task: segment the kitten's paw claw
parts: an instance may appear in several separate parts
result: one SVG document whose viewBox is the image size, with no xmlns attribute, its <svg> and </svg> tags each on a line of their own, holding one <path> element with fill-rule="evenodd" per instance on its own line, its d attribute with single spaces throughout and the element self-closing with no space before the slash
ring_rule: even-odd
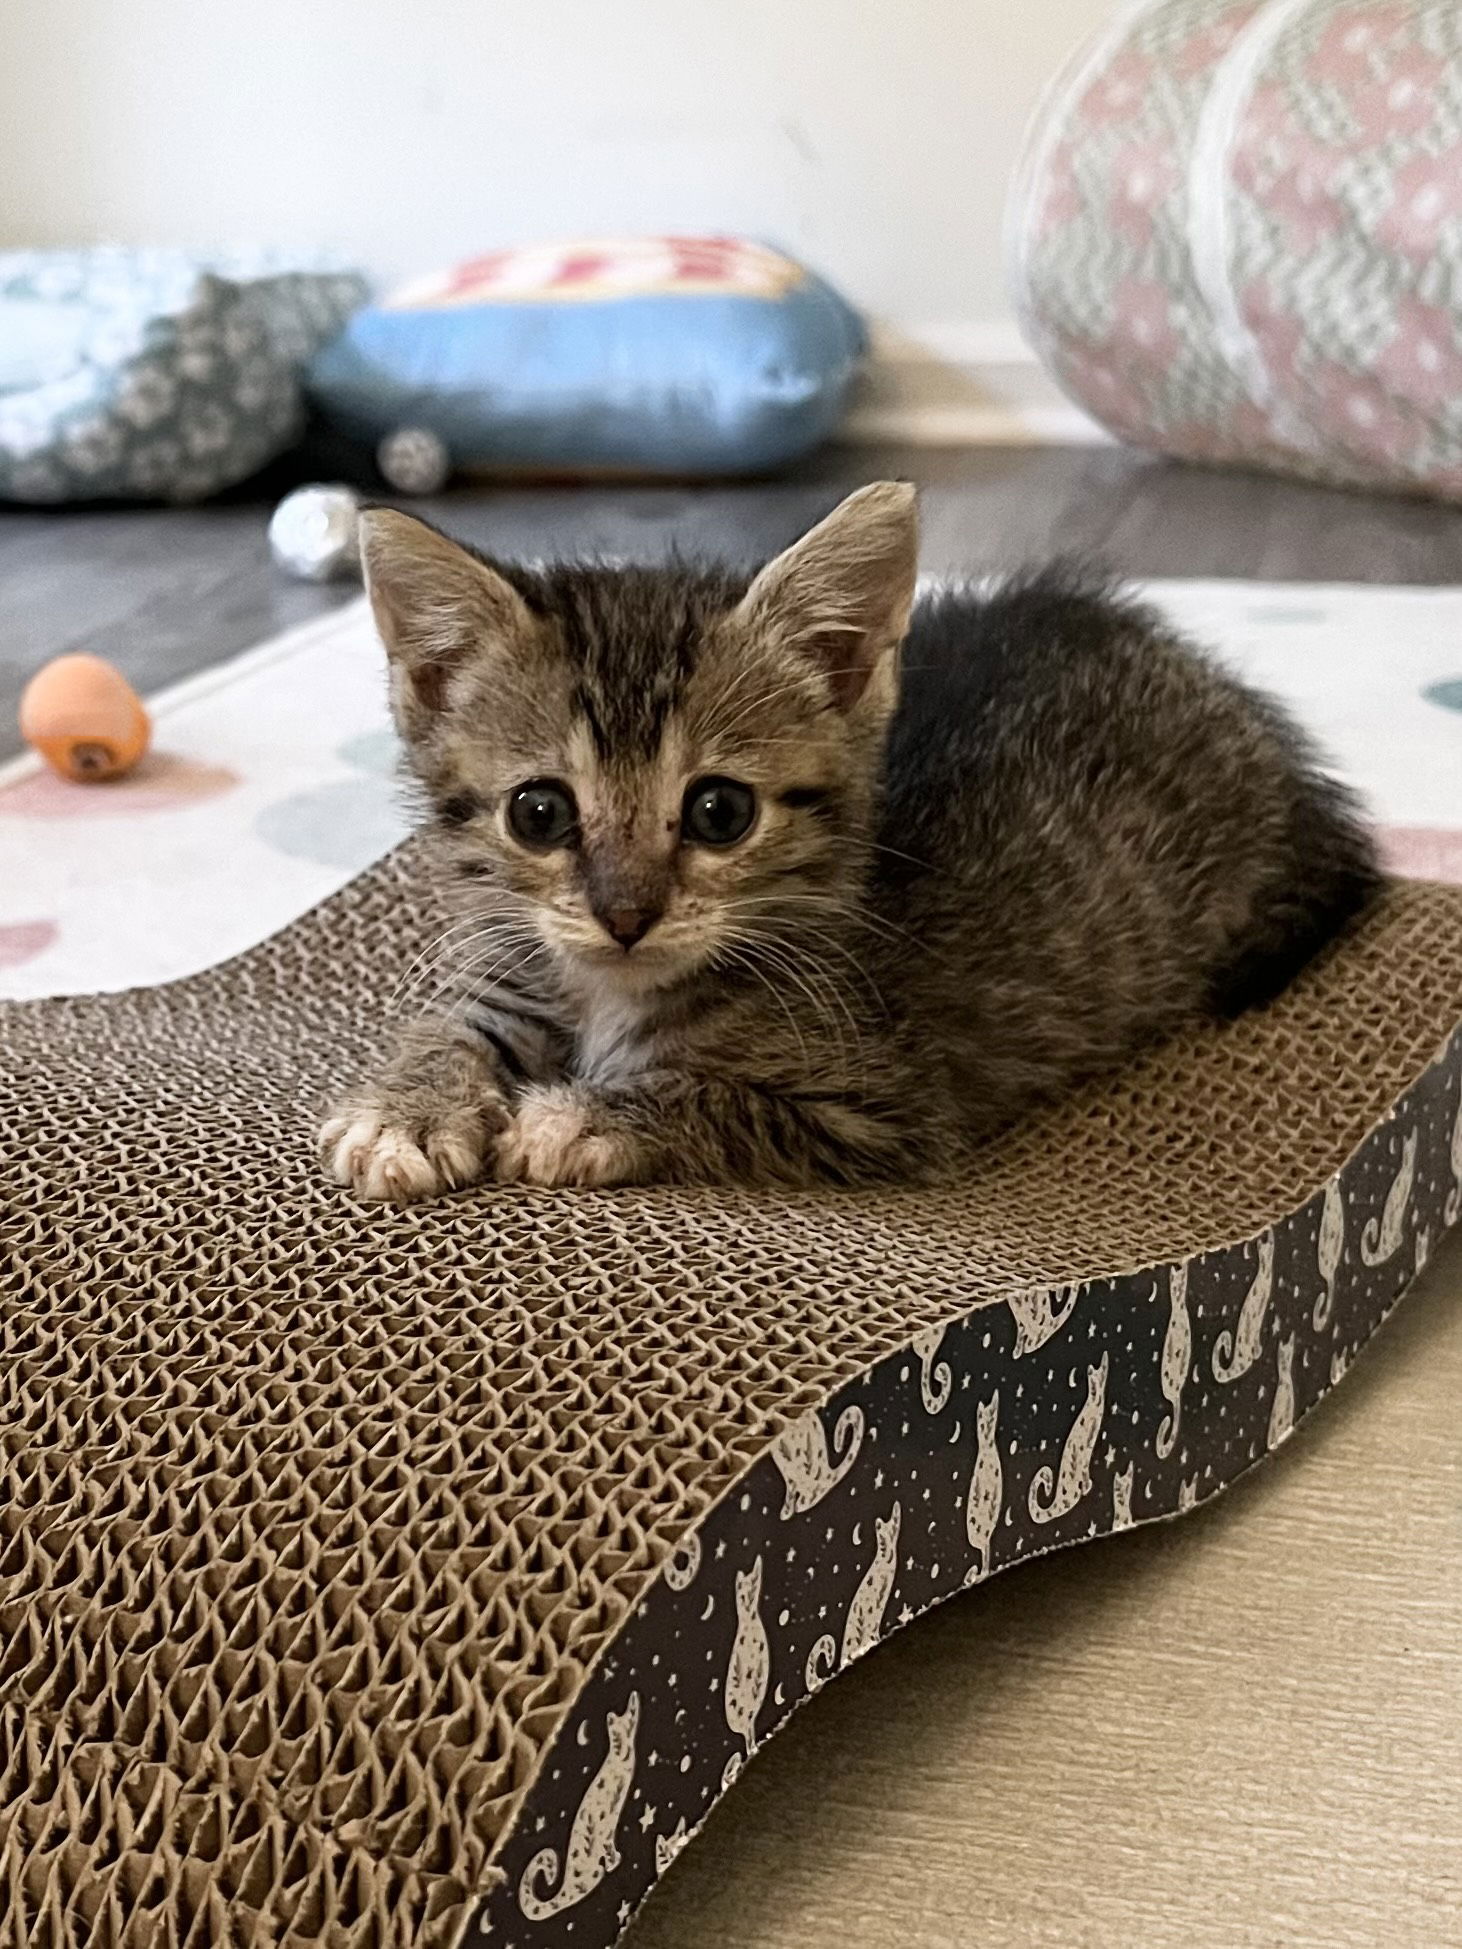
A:
<svg viewBox="0 0 1462 1949">
<path fill-rule="evenodd" d="M 439 1125 L 414 1127 L 394 1121 L 383 1107 L 359 1106 L 327 1120 L 319 1134 L 321 1156 L 336 1182 L 351 1189 L 361 1200 L 408 1203 L 462 1188 L 483 1176 L 487 1136 L 482 1117 L 462 1113 Z"/>
<path fill-rule="evenodd" d="M 570 1092 L 547 1091 L 526 1094 L 497 1144 L 497 1176 L 503 1181 L 553 1187 L 568 1186 L 592 1187 L 625 1182 L 633 1176 L 628 1148 L 617 1138 L 594 1130 L 590 1113 Z"/>
</svg>

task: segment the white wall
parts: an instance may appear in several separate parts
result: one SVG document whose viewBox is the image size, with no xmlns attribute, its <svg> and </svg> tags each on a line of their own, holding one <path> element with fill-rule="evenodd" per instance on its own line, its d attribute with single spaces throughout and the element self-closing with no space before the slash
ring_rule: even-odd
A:
<svg viewBox="0 0 1462 1949">
<path fill-rule="evenodd" d="M 53 244 L 94 240 L 331 245 L 392 276 L 522 237 L 665 228 L 735 230 L 784 240 L 882 320 L 946 346 L 1009 335 L 999 248 L 1002 196 L 1026 116 L 1051 69 L 1110 13 L 1113 0 L 0 0 L 0 242 Z"/>
</svg>

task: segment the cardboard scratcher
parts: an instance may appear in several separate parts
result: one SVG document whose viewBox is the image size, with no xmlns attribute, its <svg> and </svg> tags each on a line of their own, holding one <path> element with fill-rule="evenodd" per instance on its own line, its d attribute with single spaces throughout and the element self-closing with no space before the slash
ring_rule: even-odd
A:
<svg viewBox="0 0 1462 1949">
<path fill-rule="evenodd" d="M 430 926 L 406 852 L 241 960 L 168 989 L 0 1011 L 0 1187 L 7 1202 L 0 1363 L 0 1943 L 14 1949 L 418 1949 L 606 1945 L 742 1766 L 796 1705 L 900 1623 L 1033 1554 L 1190 1508 L 1264 1456 L 1333 1387 L 1462 1206 L 1462 890 L 1405 886 L 1269 1012 L 1194 1033 L 1000 1142 L 958 1191 L 846 1194 L 476 1192 L 406 1211 L 358 1208 L 316 1171 L 308 1137 L 317 1102 L 371 1060 L 388 995 Z"/>
</svg>

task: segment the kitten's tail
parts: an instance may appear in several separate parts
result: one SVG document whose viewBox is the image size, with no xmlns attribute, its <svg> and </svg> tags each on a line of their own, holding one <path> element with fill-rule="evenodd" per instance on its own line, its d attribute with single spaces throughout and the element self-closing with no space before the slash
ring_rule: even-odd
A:
<svg viewBox="0 0 1462 1949">
<path fill-rule="evenodd" d="M 1230 1016 L 1271 1002 L 1336 935 L 1369 904 L 1385 883 L 1375 843 L 1355 796 L 1343 785 L 1317 768 L 1305 739 L 1275 711 L 1276 729 L 1290 750 L 1299 771 L 1288 826 L 1273 879 L 1261 893 L 1232 959 L 1215 974 L 1212 995 L 1215 1012 Z"/>
</svg>

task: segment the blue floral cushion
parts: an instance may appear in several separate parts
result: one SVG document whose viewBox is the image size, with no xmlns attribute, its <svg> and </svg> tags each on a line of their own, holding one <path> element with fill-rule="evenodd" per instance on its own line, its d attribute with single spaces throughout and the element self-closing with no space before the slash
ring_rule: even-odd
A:
<svg viewBox="0 0 1462 1949">
<path fill-rule="evenodd" d="M 348 272 L 291 269 L 268 259 L 205 262 L 178 252 L 100 248 L 75 252 L 0 252 L 0 498 L 39 504 L 95 499 L 194 501 L 242 480 L 289 446 L 299 434 L 303 410 L 301 369 L 368 295 L 364 280 Z"/>
</svg>

